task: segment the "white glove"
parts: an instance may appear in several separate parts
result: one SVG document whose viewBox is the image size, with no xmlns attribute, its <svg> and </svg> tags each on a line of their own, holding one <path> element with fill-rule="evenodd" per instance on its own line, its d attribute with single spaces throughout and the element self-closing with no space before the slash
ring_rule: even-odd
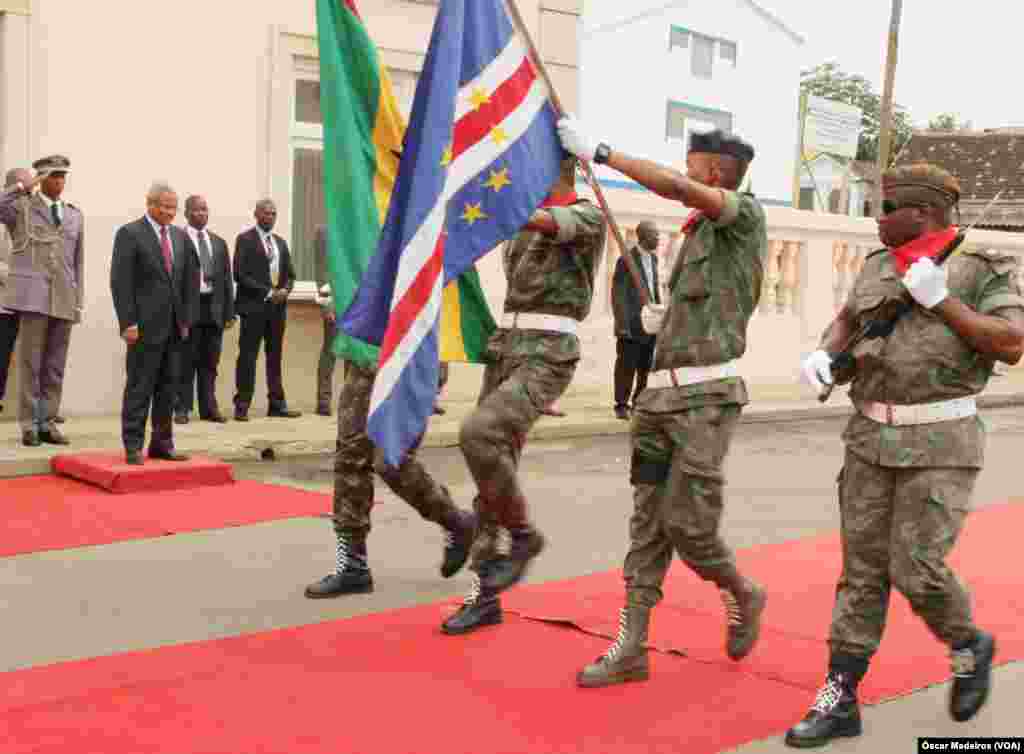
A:
<svg viewBox="0 0 1024 754">
<path fill-rule="evenodd" d="M 902 282 L 916 302 L 927 309 L 931 309 L 943 301 L 949 294 L 947 283 L 947 272 L 945 268 L 937 265 L 929 258 L 921 258 L 912 264 L 904 276 Z"/>
<path fill-rule="evenodd" d="M 563 148 L 581 160 L 592 161 L 595 155 L 598 142 L 594 141 L 584 132 L 582 123 L 573 116 L 569 115 L 560 119 L 557 124 L 557 129 Z"/>
<path fill-rule="evenodd" d="M 666 304 L 655 304 L 651 303 L 644 306 L 641 311 L 641 321 L 644 331 L 650 334 L 657 334 L 661 328 L 666 309 Z"/>
<path fill-rule="evenodd" d="M 825 387 L 833 383 L 833 377 L 831 371 L 831 358 L 828 353 L 823 350 L 816 350 L 807 357 L 801 364 L 801 375 L 803 380 L 820 394 L 824 391 Z"/>
</svg>

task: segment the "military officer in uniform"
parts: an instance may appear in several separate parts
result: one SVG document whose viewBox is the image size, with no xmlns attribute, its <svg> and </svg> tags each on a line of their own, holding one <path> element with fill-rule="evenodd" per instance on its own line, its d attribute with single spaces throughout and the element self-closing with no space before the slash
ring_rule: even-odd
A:
<svg viewBox="0 0 1024 754">
<path fill-rule="evenodd" d="M 443 527 L 445 538 L 441 575 L 447 578 L 458 572 L 467 560 L 476 530 L 476 517 L 455 507 L 447 488 L 432 478 L 417 458 L 418 445 L 413 447 L 399 466 L 394 468 L 384 463 L 382 454 L 374 448 L 367 434 L 367 419 L 376 370 L 373 366 L 350 361 L 338 401 L 338 433 L 335 457 L 335 480 L 333 510 L 333 523 L 336 536 L 336 559 L 334 571 L 305 589 L 308 598 L 328 598 L 347 594 L 373 592 L 374 585 L 368 561 L 367 538 L 371 528 L 371 512 L 374 502 L 374 471 L 378 474 L 395 494 L 405 501 L 425 519 Z"/>
<path fill-rule="evenodd" d="M 0 197 L 0 219 L 10 231 L 12 243 L 7 288 L 1 306 L 19 314 L 21 344 L 18 357 L 20 390 L 19 418 L 24 446 L 37 446 L 42 442 L 64 445 L 69 443 L 56 426 L 72 326 L 82 319 L 84 297 L 84 216 L 78 208 L 62 199 L 70 162 L 64 155 L 52 155 L 33 162 L 40 190 L 32 193 L 33 186 L 20 182 Z"/>
<path fill-rule="evenodd" d="M 727 614 L 726 652 L 735 661 L 747 656 L 756 643 L 766 597 L 763 589 L 738 571 L 733 554 L 718 534 L 723 507 L 723 464 L 742 408 L 749 400 L 736 361 L 745 353 L 748 321 L 759 303 L 767 245 L 763 206 L 750 194 L 737 192 L 755 152 L 748 143 L 719 131 L 692 135 L 687 157 L 687 175 L 591 141 L 579 121 L 566 117 L 558 123 L 563 146 L 581 158 L 612 167 L 660 195 L 695 209 L 683 229 L 687 237 L 670 277 L 668 304 L 645 306 L 641 313 L 644 329 L 656 336 L 651 386 L 636 399 L 631 428 L 634 510 L 630 522 L 631 545 L 624 564 L 626 598 L 615 643 L 600 657 L 577 674 L 579 686 L 594 687 L 645 679 L 650 675 L 646 645 L 651 610 L 662 598 L 662 584 L 675 552 L 696 574 L 718 587 Z"/>
<path fill-rule="evenodd" d="M 548 406 L 562 395 L 571 382 L 580 356 L 580 343 L 575 331 L 590 311 L 595 277 L 605 243 L 605 221 L 599 209 L 588 200 L 580 200 L 574 192 L 576 160 L 571 156 L 562 161 L 561 175 L 541 209 L 534 212 L 525 228 L 504 247 L 504 266 L 508 283 L 503 320 L 487 345 L 488 362 L 477 408 L 462 423 L 459 443 L 478 489 L 476 504 L 481 526 L 472 554 L 473 586 L 460 609 L 441 624 L 444 633 L 461 634 L 503 620 L 497 593 L 520 580 L 528 563 L 543 549 L 544 538 L 529 522 L 525 497 L 517 477 L 517 467 L 527 434 Z M 502 528 L 509 534 L 508 554 L 501 554 L 496 540 Z"/>
<path fill-rule="evenodd" d="M 950 215 L 959 198 L 959 182 L 940 167 L 919 163 L 893 169 L 883 174 L 883 201 L 878 233 L 885 247 L 869 255 L 846 303 L 814 352 L 802 363 L 803 378 L 819 391 L 832 381 L 831 356 L 886 302 L 909 296 L 915 304 L 887 336 L 863 341 L 852 350 L 856 365 L 849 394 L 856 410 L 843 434 L 847 454 L 838 481 L 844 568 L 837 589 L 829 640 L 830 660 L 826 680 L 807 716 L 787 733 L 786 743 L 801 748 L 821 745 L 836 737 L 861 734 L 857 689 L 881 640 L 892 586 L 899 590 L 938 640 L 949 648 L 954 676 L 948 708 L 956 721 L 970 720 L 987 700 L 995 641 L 974 623 L 967 591 L 946 563 L 968 514 L 972 490 L 984 458 L 984 428 L 976 413 L 975 396 L 983 390 L 997 361 L 1016 364 L 1024 351 L 1024 300 L 1018 287 L 1016 257 L 966 246 L 941 267 L 930 258 L 955 236 Z"/>
</svg>

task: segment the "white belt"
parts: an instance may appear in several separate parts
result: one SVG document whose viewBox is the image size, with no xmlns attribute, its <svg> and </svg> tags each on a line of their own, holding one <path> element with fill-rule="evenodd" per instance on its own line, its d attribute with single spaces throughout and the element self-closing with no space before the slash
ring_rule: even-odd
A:
<svg viewBox="0 0 1024 754">
<path fill-rule="evenodd" d="M 684 386 L 726 378 L 739 376 L 738 360 L 734 360 L 715 365 L 688 367 L 659 370 L 651 373 L 648 385 L 654 387 Z M 672 380 L 673 374 L 675 378 L 674 384 Z"/>
<path fill-rule="evenodd" d="M 895 426 L 932 424 L 976 415 L 977 411 L 975 396 L 967 396 L 960 398 L 924 404 L 897 405 L 875 402 L 864 402 L 857 405 L 858 411 L 866 417 L 878 423 Z"/>
<path fill-rule="evenodd" d="M 556 332 L 575 335 L 578 328 L 578 322 L 574 319 L 565 316 L 531 313 L 506 313 L 502 315 L 501 327 L 511 329 L 525 329 Z"/>
</svg>

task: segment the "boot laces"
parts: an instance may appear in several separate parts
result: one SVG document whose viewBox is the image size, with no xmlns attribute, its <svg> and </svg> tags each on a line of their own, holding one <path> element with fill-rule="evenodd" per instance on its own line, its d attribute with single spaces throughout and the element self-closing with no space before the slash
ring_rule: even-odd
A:
<svg viewBox="0 0 1024 754">
<path fill-rule="evenodd" d="M 825 684 L 818 692 L 812 708 L 822 713 L 828 713 L 838 704 L 842 697 L 844 689 L 840 678 L 830 674 L 826 680 Z"/>
<path fill-rule="evenodd" d="M 339 537 L 337 541 L 336 550 L 336 572 L 340 574 L 345 571 L 348 564 L 349 556 L 349 544 L 346 538 Z"/>
<path fill-rule="evenodd" d="M 962 678 L 968 678 L 974 675 L 976 668 L 976 659 L 971 649 L 967 649 L 955 650 L 951 652 L 951 661 L 952 671 L 955 677 Z"/>
<path fill-rule="evenodd" d="M 728 625 L 738 627 L 743 624 L 743 614 L 735 595 L 730 591 L 726 589 L 721 589 L 720 593 L 722 601 L 726 610 Z"/>
<path fill-rule="evenodd" d="M 479 599 L 481 592 L 481 582 L 479 574 L 473 572 L 470 587 L 464 599 L 463 604 L 469 606 L 476 604 Z"/>
<path fill-rule="evenodd" d="M 610 662 L 615 661 L 622 650 L 626 640 L 627 634 L 627 614 L 625 609 L 620 609 L 618 634 L 615 641 L 600 659 Z"/>
</svg>

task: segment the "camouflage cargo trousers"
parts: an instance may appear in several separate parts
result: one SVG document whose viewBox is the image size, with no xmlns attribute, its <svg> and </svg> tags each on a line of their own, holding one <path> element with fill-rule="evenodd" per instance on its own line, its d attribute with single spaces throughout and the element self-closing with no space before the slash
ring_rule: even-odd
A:
<svg viewBox="0 0 1024 754">
<path fill-rule="evenodd" d="M 716 581 L 734 566 L 734 555 L 718 534 L 723 509 L 724 463 L 742 408 L 737 404 L 698 406 L 684 411 L 669 413 L 651 413 L 639 410 L 634 414 L 631 427 L 632 460 L 631 481 L 634 486 L 634 510 L 629 522 L 630 546 L 623 569 L 628 605 L 653 607 L 663 598 L 662 585 L 675 553 L 702 579 Z"/>
<path fill-rule="evenodd" d="M 968 512 L 971 493 L 979 470 L 974 468 L 889 468 L 868 463 L 848 450 L 838 482 L 844 568 L 837 589 L 829 641 L 832 654 L 845 654 L 870 658 L 878 648 L 886 622 L 891 587 L 896 586 L 939 641 L 949 645 L 972 639 L 975 632 L 968 593 L 945 561 L 956 542 Z"/>
<path fill-rule="evenodd" d="M 538 357 L 521 357 L 501 356 L 486 366 L 478 406 L 464 421 L 460 429 L 460 446 L 478 489 L 474 505 L 479 521 L 477 535 L 471 552 L 470 569 L 477 571 L 481 563 L 495 555 L 500 529 L 526 524 L 526 501 L 518 479 L 517 471 L 526 436 L 541 415 L 541 410 L 560 397 L 571 383 L 576 367 L 576 361 L 558 362 Z"/>
<path fill-rule="evenodd" d="M 417 511 L 424 519 L 440 524 L 453 520 L 457 510 L 446 487 L 436 482 L 416 458 L 418 443 L 409 451 L 401 465 L 396 468 L 387 467 L 366 433 L 369 406 L 374 380 L 374 373 L 351 363 L 338 400 L 338 431 L 335 460 L 335 478 L 333 516 L 335 532 L 364 540 L 371 527 L 370 513 L 374 502 L 374 488 L 373 475 L 375 471 L 394 493 Z"/>
</svg>

